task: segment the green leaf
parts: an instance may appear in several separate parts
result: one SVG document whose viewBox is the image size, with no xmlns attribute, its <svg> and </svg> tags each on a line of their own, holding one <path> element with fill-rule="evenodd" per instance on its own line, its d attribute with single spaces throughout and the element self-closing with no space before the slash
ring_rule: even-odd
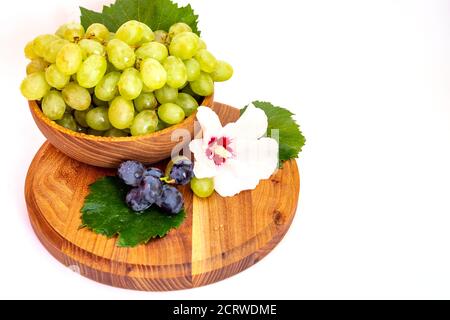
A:
<svg viewBox="0 0 450 320">
<path fill-rule="evenodd" d="M 279 134 L 279 156 L 280 164 L 285 161 L 297 158 L 306 142 L 305 138 L 300 130 L 299 126 L 292 117 L 293 113 L 281 107 L 275 106 L 268 102 L 256 101 L 252 103 L 258 108 L 262 109 L 266 114 L 268 118 L 268 125 L 267 136 L 272 137 L 272 130 L 278 130 Z M 242 115 L 245 111 L 246 107 L 241 112 Z"/>
<path fill-rule="evenodd" d="M 116 244 L 120 247 L 134 247 L 140 244 L 145 244 L 151 239 L 157 237 L 164 237 L 171 229 L 179 227 L 185 219 L 186 215 L 185 210 L 181 211 L 178 215 L 170 216 L 154 206 L 138 215 L 127 206 L 124 200 L 129 189 L 118 177 L 105 177 L 98 180 L 90 186 L 90 194 L 86 197 L 84 205 L 81 210 L 82 216 L 82 227 L 86 227 L 99 234 L 105 235 L 110 238 L 116 235 L 120 235 Z"/>
<path fill-rule="evenodd" d="M 171 25 L 179 22 L 183 22 L 189 25 L 196 34 L 200 35 L 198 28 L 198 17 L 195 13 L 190 5 L 181 8 L 170 0 L 118 0 L 110 6 L 104 6 L 101 13 L 93 11 L 80 7 L 81 13 L 81 24 L 86 28 L 95 23 L 102 23 L 112 32 L 116 32 L 122 24 L 130 20 L 136 20 L 147 24 L 153 31 L 160 30 L 168 31 Z"/>
</svg>

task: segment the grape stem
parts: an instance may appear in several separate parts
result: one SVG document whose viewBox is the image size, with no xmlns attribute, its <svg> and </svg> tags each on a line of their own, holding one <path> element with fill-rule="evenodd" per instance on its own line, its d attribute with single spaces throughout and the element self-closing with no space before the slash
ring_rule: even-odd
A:
<svg viewBox="0 0 450 320">
<path fill-rule="evenodd" d="M 175 179 L 170 179 L 170 177 L 164 177 L 159 179 L 161 180 L 161 181 L 166 183 L 167 184 L 175 184 L 176 180 L 175 182 Z"/>
</svg>

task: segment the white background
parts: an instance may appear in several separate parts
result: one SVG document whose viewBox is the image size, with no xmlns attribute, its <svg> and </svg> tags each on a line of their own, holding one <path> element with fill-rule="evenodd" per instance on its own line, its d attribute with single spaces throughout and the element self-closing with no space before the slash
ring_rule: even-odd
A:
<svg viewBox="0 0 450 320">
<path fill-rule="evenodd" d="M 426 0 L 342 0 L 280 1 L 244 0 L 190 1 L 200 16 L 200 27 L 211 50 L 234 65 L 236 72 L 233 81 L 218 85 L 216 99 L 240 107 L 255 99 L 266 100 L 293 110 L 309 142 L 299 160 L 301 171 L 301 198 L 296 218 L 287 236 L 271 254 L 257 265 L 228 280 L 204 288 L 170 293 L 144 293 L 117 289 L 99 284 L 73 273 L 50 256 L 35 237 L 28 221 L 23 192 L 26 171 L 34 155 L 44 140 L 31 118 L 25 100 L 18 91 L 26 63 L 21 51 L 25 43 L 38 34 L 52 32 L 61 24 L 78 16 L 78 4 L 97 9 L 103 1 L 18 0 L 9 2 L 2 12 L 0 21 L 1 51 L 1 166 L 3 181 L 1 185 L 0 242 L 0 298 L 63 298 L 202 299 L 399 298 L 450 298 L 450 1 Z"/>
</svg>

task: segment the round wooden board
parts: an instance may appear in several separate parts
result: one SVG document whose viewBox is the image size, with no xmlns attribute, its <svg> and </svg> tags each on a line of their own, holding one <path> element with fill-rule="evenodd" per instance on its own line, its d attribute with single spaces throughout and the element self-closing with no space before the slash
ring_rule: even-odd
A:
<svg viewBox="0 0 450 320">
<path fill-rule="evenodd" d="M 123 288 L 148 291 L 166 291 L 192 288 L 210 284 L 230 277 L 248 268 L 262 259 L 279 243 L 287 231 L 295 215 L 299 194 L 299 174 L 295 161 L 289 161 L 268 180 L 262 181 L 255 190 L 243 192 L 233 198 L 222 198 L 216 194 L 208 199 L 200 199 L 194 196 L 187 186 L 182 188 L 188 217 L 181 227 L 172 231 L 165 238 L 153 240 L 135 248 L 120 248 L 115 245 L 115 239 L 108 239 L 87 229 L 80 229 L 80 211 L 85 197 L 88 193 L 88 186 L 101 176 L 114 174 L 113 170 L 93 167 L 69 158 L 47 142 L 40 148 L 30 167 L 25 184 L 25 196 L 31 223 L 39 239 L 50 253 L 63 264 L 74 268 L 86 277 L 105 284 Z M 224 124 L 239 118 L 239 110 L 217 103 L 213 106 Z"/>
</svg>

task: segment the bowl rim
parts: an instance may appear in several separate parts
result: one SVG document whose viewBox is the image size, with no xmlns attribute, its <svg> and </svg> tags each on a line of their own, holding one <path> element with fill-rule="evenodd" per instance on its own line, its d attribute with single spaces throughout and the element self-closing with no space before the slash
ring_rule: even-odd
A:
<svg viewBox="0 0 450 320">
<path fill-rule="evenodd" d="M 189 121 L 193 121 L 197 115 L 197 111 L 193 113 L 185 119 L 180 123 L 158 131 L 145 135 L 133 137 L 134 136 L 126 137 L 108 137 L 96 136 L 78 132 L 73 131 L 62 126 L 58 124 L 44 115 L 41 109 L 35 100 L 29 100 L 28 102 L 31 113 L 36 116 L 39 120 L 43 122 L 49 127 L 66 135 L 69 135 L 81 139 L 89 140 L 93 141 L 112 142 L 130 142 L 134 141 L 147 140 L 148 138 L 157 137 L 167 134 L 167 133 L 183 127 L 184 124 Z M 205 106 L 205 102 L 211 104 L 214 100 L 214 93 L 212 95 L 205 97 L 200 106 Z"/>
</svg>

